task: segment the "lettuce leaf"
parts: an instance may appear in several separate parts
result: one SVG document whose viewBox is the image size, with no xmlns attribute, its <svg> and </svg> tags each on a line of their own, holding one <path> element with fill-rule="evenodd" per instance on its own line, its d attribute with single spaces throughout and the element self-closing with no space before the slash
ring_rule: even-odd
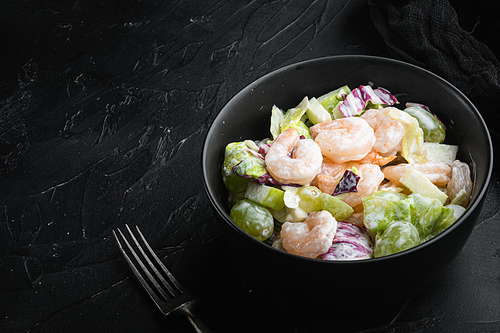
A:
<svg viewBox="0 0 500 333">
<path fill-rule="evenodd" d="M 458 220 L 462 216 L 466 209 L 463 206 L 452 204 L 444 206 L 448 209 L 445 213 L 442 220 L 438 224 L 437 222 L 435 226 L 431 233 L 427 236 L 425 240 L 430 239 L 440 234 Z"/>
<path fill-rule="evenodd" d="M 397 249 L 392 245 L 390 245 L 388 239 L 406 244 L 404 248 L 409 244 L 414 243 L 413 234 L 415 230 L 419 241 L 417 245 L 439 234 L 453 223 L 463 211 L 454 207 L 455 205 L 443 206 L 439 200 L 435 198 L 429 198 L 416 193 L 406 196 L 405 194 L 380 190 L 369 196 L 362 199 L 364 210 L 364 223 L 368 231 L 375 233 L 378 240 L 375 243 L 375 253 L 379 255 L 386 255 Z M 406 225 L 400 225 L 389 232 L 386 230 L 395 222 L 411 224 L 413 229 Z M 405 238 L 398 241 L 397 234 L 403 233 Z M 378 244 L 384 245 L 384 249 L 377 249 Z"/>
<path fill-rule="evenodd" d="M 362 199 L 362 203 L 364 208 L 364 223 L 367 230 L 374 232 L 383 232 L 388 225 L 399 217 L 405 216 L 408 212 L 404 209 L 404 205 L 399 203 L 407 197 L 405 194 L 386 191 L 378 191 L 373 194 Z M 399 204 L 398 209 L 394 208 Z"/>
<path fill-rule="evenodd" d="M 449 208 L 443 206 L 438 199 L 425 197 L 421 195 L 417 194 L 411 194 L 409 197 L 413 200 L 416 210 L 416 218 L 415 225 L 419 233 L 421 240 L 425 240 L 428 235 L 432 233 L 436 225 L 438 225 L 442 222 L 444 218 L 453 215 L 453 210 Z"/>
<path fill-rule="evenodd" d="M 281 127 L 280 125 L 282 120 L 284 116 L 284 111 L 279 108 L 275 105 L 273 105 L 271 112 L 271 122 L 270 131 L 273 137 L 273 140 L 277 138 L 281 132 Z"/>
<path fill-rule="evenodd" d="M 334 117 L 332 118 L 339 118 L 335 116 L 334 111 L 340 102 L 344 101 L 345 99 L 351 92 L 350 88 L 346 85 L 323 95 L 317 98 L 318 102 Z"/>
<path fill-rule="evenodd" d="M 225 155 L 222 170 L 222 176 L 224 184 L 231 194 L 237 194 L 245 191 L 250 179 L 258 179 L 267 173 L 263 156 L 253 150 L 249 149 L 245 142 L 234 142 L 228 144 L 225 149 Z"/>
<path fill-rule="evenodd" d="M 287 110 L 284 114 L 281 109 L 274 105 L 271 111 L 271 122 L 270 131 L 273 137 L 273 140 L 277 138 L 281 133 L 290 128 L 296 129 L 299 136 L 310 139 L 311 137 L 309 127 L 301 120 L 306 113 L 307 109 L 301 108 L 294 108 Z"/>
<path fill-rule="evenodd" d="M 387 226 L 383 233 L 377 235 L 375 239 L 374 255 L 376 258 L 389 255 L 407 250 L 420 244 L 419 234 L 417 229 L 412 223 L 401 221 L 394 221 Z"/>
</svg>

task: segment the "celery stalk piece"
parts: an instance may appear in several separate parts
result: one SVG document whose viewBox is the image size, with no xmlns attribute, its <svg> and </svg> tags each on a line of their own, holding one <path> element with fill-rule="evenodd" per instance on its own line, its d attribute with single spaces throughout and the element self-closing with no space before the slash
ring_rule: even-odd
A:
<svg viewBox="0 0 500 333">
<path fill-rule="evenodd" d="M 397 119 L 404 123 L 405 126 L 405 130 L 401 145 L 401 155 L 410 163 L 416 163 L 414 162 L 422 163 L 427 162 L 427 156 L 424 144 L 424 137 L 422 129 L 419 126 L 417 119 L 402 111 L 392 107 L 388 115 Z"/>
<path fill-rule="evenodd" d="M 342 221 L 351 216 L 354 211 L 352 207 L 338 198 L 323 192 L 320 196 L 321 209 L 330 212 L 335 219 L 339 221 Z"/>
<path fill-rule="evenodd" d="M 270 209 L 270 211 L 275 219 L 281 223 L 288 222 L 303 222 L 307 217 L 309 213 L 304 210 L 299 205 L 301 199 L 297 193 L 300 188 L 292 186 L 283 186 L 281 187 L 284 192 L 283 200 L 285 205 L 282 209 L 278 210 Z"/>
<path fill-rule="evenodd" d="M 274 218 L 279 222 L 283 223 L 288 222 L 301 222 L 305 221 L 309 213 L 306 212 L 306 211 L 299 207 L 295 208 L 290 208 L 285 206 L 285 207 L 280 210 L 276 210 L 270 209 L 269 210 Z"/>
<path fill-rule="evenodd" d="M 313 97 L 309 101 L 306 113 L 310 121 L 314 124 L 330 121 L 332 120 L 332 116 L 330 114 L 317 99 Z"/>
<path fill-rule="evenodd" d="M 458 146 L 446 144 L 430 142 L 424 142 L 424 147 L 427 153 L 427 157 L 428 161 L 433 162 L 442 162 L 451 165 L 455 161 L 458 150 Z"/>
<path fill-rule="evenodd" d="M 298 187 L 288 186 L 282 186 L 282 189 L 285 191 L 284 196 L 284 202 L 286 207 L 294 209 L 299 207 L 300 198 L 297 194 L 298 190 Z"/>
<path fill-rule="evenodd" d="M 400 182 L 409 189 L 412 193 L 416 193 L 426 197 L 438 199 L 440 203 L 444 205 L 444 204 L 449 197 L 443 192 L 435 185 L 424 175 L 420 172 L 411 167 L 400 179 Z"/>
<path fill-rule="evenodd" d="M 285 205 L 284 200 L 284 191 L 270 186 L 269 186 L 252 182 L 248 184 L 245 193 L 245 198 L 253 201 L 262 205 L 273 209 L 278 210 L 282 209 Z"/>
</svg>

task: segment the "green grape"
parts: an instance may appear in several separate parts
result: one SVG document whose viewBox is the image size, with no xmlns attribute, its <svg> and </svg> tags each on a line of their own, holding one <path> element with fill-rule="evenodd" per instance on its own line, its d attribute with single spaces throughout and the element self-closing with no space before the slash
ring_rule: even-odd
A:
<svg viewBox="0 0 500 333">
<path fill-rule="evenodd" d="M 418 123 L 424 134 L 424 140 L 428 142 L 434 142 L 439 143 L 445 140 L 445 127 L 437 117 L 422 107 L 418 106 L 412 106 L 403 110 L 413 117 L 417 119 Z"/>
<path fill-rule="evenodd" d="M 231 195 L 237 195 L 241 193 L 244 195 L 246 189 L 251 180 L 250 178 L 246 178 L 238 176 L 238 175 L 231 170 L 223 170 L 223 181 L 226 187 L 229 191 Z"/>
<path fill-rule="evenodd" d="M 322 193 L 317 187 L 313 186 L 304 186 L 297 191 L 297 195 L 300 197 L 299 206 L 303 209 L 308 212 L 315 212 L 321 210 L 321 204 L 320 197 Z"/>
<path fill-rule="evenodd" d="M 230 211 L 230 217 L 241 229 L 253 237 L 260 241 L 264 241 L 272 235 L 274 228 L 274 220 L 270 211 L 266 208 L 248 199 L 244 199 L 235 204 Z"/>
<path fill-rule="evenodd" d="M 408 222 L 396 221 L 389 224 L 382 234 L 377 235 L 375 244 L 374 255 L 376 257 L 380 257 L 389 255 L 403 251 L 413 247 L 420 243 L 420 239 L 418 230 L 414 225 Z"/>
</svg>

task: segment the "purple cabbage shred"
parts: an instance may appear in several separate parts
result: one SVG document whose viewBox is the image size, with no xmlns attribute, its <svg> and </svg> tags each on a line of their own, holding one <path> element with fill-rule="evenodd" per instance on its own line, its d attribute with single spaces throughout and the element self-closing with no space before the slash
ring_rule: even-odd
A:
<svg viewBox="0 0 500 333">
<path fill-rule="evenodd" d="M 420 107 L 422 108 L 434 116 L 442 125 L 446 130 L 446 126 L 440 119 L 437 115 L 431 112 L 429 107 L 423 104 L 411 102 L 408 102 L 405 104 L 407 108 L 412 107 Z"/>
<path fill-rule="evenodd" d="M 349 117 L 354 116 L 362 111 L 366 108 L 368 102 L 370 101 L 374 104 L 383 104 L 389 106 L 399 103 L 397 99 L 387 90 L 382 88 L 373 89 L 371 86 L 368 85 L 364 86 L 360 86 L 352 90 L 351 92 L 341 104 L 339 107 L 339 111 L 343 114 L 344 117 Z"/>
<path fill-rule="evenodd" d="M 261 184 L 267 185 L 282 186 L 284 185 L 289 186 L 299 187 L 303 185 L 293 184 L 287 184 L 281 183 L 277 181 L 268 173 L 264 173 L 264 174 L 257 178 L 257 181 Z"/>
<path fill-rule="evenodd" d="M 407 106 L 405 107 L 419 107 L 424 109 L 429 112 L 430 112 L 430 111 L 429 107 L 423 104 L 411 102 L 407 102 L 405 105 Z"/>
<path fill-rule="evenodd" d="M 347 260 L 368 259 L 373 256 L 373 249 L 368 232 L 364 229 L 351 223 L 342 221 L 338 221 L 337 231 L 330 248 L 327 252 L 321 256 L 323 260 Z"/>
<path fill-rule="evenodd" d="M 269 144 L 263 144 L 259 146 L 259 150 L 258 153 L 262 155 L 266 155 L 271 145 Z"/>
<path fill-rule="evenodd" d="M 253 156 L 258 158 L 262 160 L 265 160 L 264 156 L 260 152 L 260 151 L 258 152 L 252 149 L 247 148 L 246 151 L 252 155 Z"/>
<path fill-rule="evenodd" d="M 355 192 L 357 192 L 357 186 L 360 179 L 360 176 L 359 176 L 350 170 L 346 170 L 344 174 L 337 185 L 332 195 L 334 196 L 346 193 Z"/>
</svg>

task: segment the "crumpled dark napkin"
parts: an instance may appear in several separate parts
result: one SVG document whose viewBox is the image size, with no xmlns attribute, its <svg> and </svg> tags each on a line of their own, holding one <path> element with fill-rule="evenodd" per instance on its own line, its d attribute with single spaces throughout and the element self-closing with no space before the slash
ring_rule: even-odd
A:
<svg viewBox="0 0 500 333">
<path fill-rule="evenodd" d="M 473 29 L 482 24 L 480 20 L 480 13 L 469 12 L 459 18 L 456 8 L 447 0 L 408 0 L 404 1 L 376 0 L 369 0 L 372 20 L 376 28 L 384 39 L 390 53 L 394 57 L 427 69 L 449 81 L 469 98 L 479 111 L 488 125 L 492 135 L 500 136 L 500 63 L 488 45 L 476 39 L 471 31 L 464 28 L 466 26 Z M 483 6 L 482 10 L 488 10 L 487 6 Z M 489 31 L 493 35 L 497 32 Z"/>
</svg>

